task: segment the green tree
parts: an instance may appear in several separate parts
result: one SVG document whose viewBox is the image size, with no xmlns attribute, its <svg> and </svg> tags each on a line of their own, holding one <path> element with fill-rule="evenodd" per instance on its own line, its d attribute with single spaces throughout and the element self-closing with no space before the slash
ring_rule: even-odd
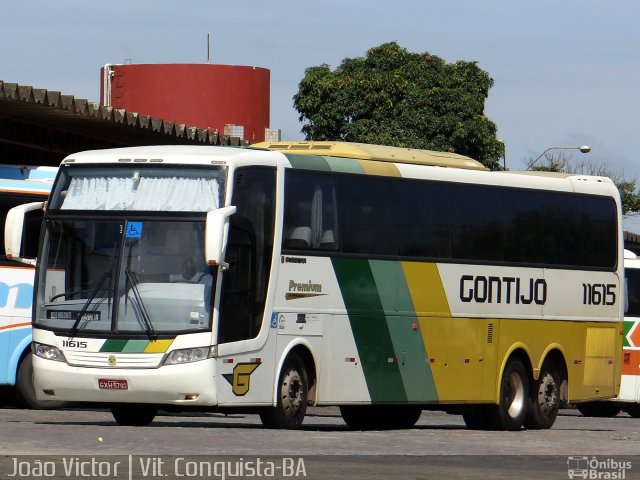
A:
<svg viewBox="0 0 640 480">
<path fill-rule="evenodd" d="M 541 171 L 560 172 L 576 174 L 594 175 L 606 177 L 610 178 L 615 184 L 620 192 L 622 210 L 624 215 L 628 216 L 640 214 L 640 192 L 637 185 L 637 179 L 628 179 L 612 170 L 609 166 L 607 162 L 593 162 L 589 160 L 582 160 L 577 162 L 571 161 L 571 157 L 560 152 L 553 154 L 547 154 L 542 162 L 537 162 L 532 158 L 525 161 L 526 169 Z"/>
<path fill-rule="evenodd" d="M 460 61 L 450 64 L 438 57 L 427 53 L 411 53 L 394 42 L 371 48 L 364 57 L 346 58 L 333 72 L 328 64 L 308 68 L 299 85 L 299 91 L 293 98 L 307 140 L 337 140 L 453 152 L 469 156 L 495 170 L 500 168 L 499 160 L 504 154 L 504 144 L 496 138 L 496 125 L 484 115 L 484 104 L 494 80 L 474 62 Z"/>
</svg>

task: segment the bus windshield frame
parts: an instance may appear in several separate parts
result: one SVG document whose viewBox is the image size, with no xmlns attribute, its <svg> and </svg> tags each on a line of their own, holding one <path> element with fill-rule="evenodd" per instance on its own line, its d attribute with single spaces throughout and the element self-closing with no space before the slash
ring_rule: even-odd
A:
<svg viewBox="0 0 640 480">
<path fill-rule="evenodd" d="M 40 262 L 37 279 L 38 307 L 34 316 L 34 326 L 64 332 L 70 335 L 139 335 L 151 338 L 194 332 L 211 331 L 213 297 L 217 269 L 206 264 L 204 251 L 206 213 L 224 205 L 226 168 L 163 168 L 113 165 L 105 167 L 74 166 L 63 170 L 58 179 L 45 219 Z"/>
</svg>

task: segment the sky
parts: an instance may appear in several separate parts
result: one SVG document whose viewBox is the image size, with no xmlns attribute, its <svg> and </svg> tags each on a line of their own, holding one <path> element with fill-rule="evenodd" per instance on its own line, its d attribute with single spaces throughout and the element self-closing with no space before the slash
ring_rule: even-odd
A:
<svg viewBox="0 0 640 480">
<path fill-rule="evenodd" d="M 575 150 L 558 150 L 572 162 L 588 159 L 595 164 L 605 163 L 615 174 L 640 181 L 640 167 L 634 147 L 640 119 L 639 59 L 640 33 L 640 2 L 633 0 L 604 1 L 592 0 L 397 0 L 390 2 L 351 0 L 309 2 L 286 0 L 205 1 L 187 0 L 58 0 L 31 0 L 27 2 L 5 2 L 0 13 L 0 80 L 53 90 L 99 102 L 100 67 L 107 63 L 207 63 L 207 34 L 211 35 L 211 63 L 265 67 L 271 71 L 271 128 L 280 128 L 284 140 L 304 139 L 292 99 L 307 68 L 325 63 L 335 68 L 347 57 L 364 56 L 369 48 L 394 40 L 411 52 L 428 52 L 449 62 L 474 61 L 495 80 L 485 105 L 485 113 L 498 127 L 498 137 L 505 143 L 507 168 L 522 169 L 526 160 L 536 158 L 549 147 L 589 145 L 592 149 L 587 155 Z M 625 220 L 625 229 L 640 233 L 640 216 Z"/>
</svg>

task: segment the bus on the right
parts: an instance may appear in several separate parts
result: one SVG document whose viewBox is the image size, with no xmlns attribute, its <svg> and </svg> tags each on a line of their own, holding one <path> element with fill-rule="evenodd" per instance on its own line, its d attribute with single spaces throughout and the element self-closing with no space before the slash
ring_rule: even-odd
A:
<svg viewBox="0 0 640 480">
<path fill-rule="evenodd" d="M 621 383 L 619 395 L 610 401 L 600 401 L 578 404 L 577 408 L 584 416 L 613 417 L 623 411 L 636 418 L 640 418 L 640 259 L 634 252 L 624 249 L 624 269 L 625 273 L 624 292 L 624 314 L 623 357 L 621 367 Z"/>
</svg>

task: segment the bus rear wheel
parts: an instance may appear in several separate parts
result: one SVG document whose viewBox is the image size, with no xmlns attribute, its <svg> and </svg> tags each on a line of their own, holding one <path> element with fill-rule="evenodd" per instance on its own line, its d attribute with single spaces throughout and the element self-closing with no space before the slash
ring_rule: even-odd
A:
<svg viewBox="0 0 640 480">
<path fill-rule="evenodd" d="M 260 417 L 263 424 L 266 428 L 283 429 L 299 429 L 302 425 L 306 411 L 308 398 L 308 377 L 304 363 L 297 354 L 291 353 L 287 358 L 280 374 L 277 389 L 277 399 L 276 406 L 267 408 L 260 412 Z"/>
<path fill-rule="evenodd" d="M 413 427 L 419 419 L 422 413 L 422 408 L 418 406 L 406 405 L 407 406 L 385 405 L 348 405 L 340 407 L 341 416 L 347 425 L 353 429 L 360 430 L 385 429 L 404 429 Z"/>
<path fill-rule="evenodd" d="M 21 362 L 17 374 L 15 389 L 15 395 L 14 395 L 16 406 L 33 409 L 55 409 L 64 407 L 67 402 L 50 400 L 38 400 L 36 396 L 33 380 L 33 372 L 32 357 L 29 352 Z"/>
<path fill-rule="evenodd" d="M 124 404 L 111 407 L 111 411 L 113 416 L 118 425 L 125 426 L 147 426 L 152 423 L 157 413 L 157 408 L 152 406 L 135 404 Z"/>
<path fill-rule="evenodd" d="M 527 414 L 525 419 L 524 426 L 529 429 L 549 429 L 554 423 L 558 414 L 560 402 L 560 377 L 555 365 L 545 363 L 542 368 L 539 377 L 533 384 L 528 401 Z"/>
<path fill-rule="evenodd" d="M 526 369 L 520 359 L 514 358 L 507 365 L 503 373 L 500 385 L 499 405 L 490 405 L 485 407 L 485 417 L 487 424 L 487 428 L 491 430 L 504 430 L 513 431 L 520 430 L 523 425 L 527 413 L 528 385 Z"/>
</svg>

